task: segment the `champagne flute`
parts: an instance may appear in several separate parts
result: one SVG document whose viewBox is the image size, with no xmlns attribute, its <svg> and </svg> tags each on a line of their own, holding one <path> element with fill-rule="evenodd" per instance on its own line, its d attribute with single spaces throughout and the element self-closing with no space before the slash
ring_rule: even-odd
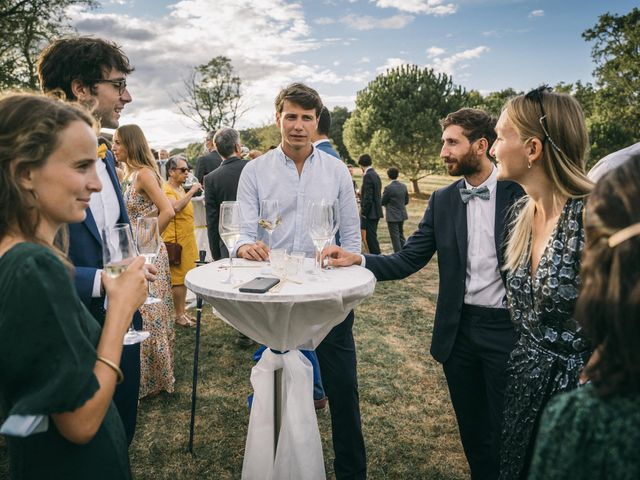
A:
<svg viewBox="0 0 640 480">
<path fill-rule="evenodd" d="M 158 227 L 158 221 L 157 217 L 142 217 L 138 219 L 136 227 L 136 242 L 139 254 L 143 256 L 147 265 L 153 264 L 160 250 L 161 242 Z M 148 285 L 148 296 L 144 303 L 146 305 L 160 303 L 160 299 L 151 294 L 149 283 Z"/>
<path fill-rule="evenodd" d="M 331 204 L 332 210 L 332 227 L 331 238 L 326 242 L 331 245 L 331 240 L 335 238 L 337 234 L 340 227 L 340 209 L 339 200 L 337 199 Z M 327 266 L 326 269 L 334 269 L 330 266 Z"/>
<path fill-rule="evenodd" d="M 222 283 L 235 283 L 233 277 L 233 250 L 240 236 L 241 222 L 240 208 L 238 203 L 234 201 L 225 201 L 220 205 L 219 220 L 219 230 L 220 236 L 229 252 L 229 273 L 228 278 Z"/>
<path fill-rule="evenodd" d="M 102 234 L 103 267 L 106 274 L 112 278 L 116 278 L 126 270 L 127 266 L 137 254 L 132 238 L 131 229 L 129 224 L 117 224 L 112 227 L 104 229 Z M 149 332 L 135 330 L 132 322 L 123 340 L 123 345 L 130 345 L 142 342 L 150 336 Z"/>
<path fill-rule="evenodd" d="M 268 246 L 270 251 L 272 244 L 272 232 L 278 227 L 282 221 L 279 204 L 278 200 L 268 199 L 260 201 L 260 209 L 258 225 L 265 229 L 268 233 L 269 237 L 269 242 Z"/>
<path fill-rule="evenodd" d="M 333 205 L 328 203 L 324 200 L 320 200 L 311 202 L 308 209 L 309 215 L 309 234 L 316 250 L 314 275 L 321 275 L 320 257 L 322 250 L 327 242 L 332 238 L 334 226 L 333 213 Z"/>
</svg>

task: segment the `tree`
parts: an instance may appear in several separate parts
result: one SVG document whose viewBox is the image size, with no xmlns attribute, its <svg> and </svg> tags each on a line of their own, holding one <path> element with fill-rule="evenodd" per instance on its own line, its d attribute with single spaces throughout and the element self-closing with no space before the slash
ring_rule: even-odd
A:
<svg viewBox="0 0 640 480">
<path fill-rule="evenodd" d="M 482 96 L 479 92 L 473 91 L 469 93 L 469 101 L 468 105 L 473 108 L 481 109 L 497 118 L 501 113 L 502 109 L 508 100 L 511 98 L 521 94 L 523 92 L 518 92 L 511 88 L 507 88 L 502 90 L 490 93 L 484 96 Z"/>
<path fill-rule="evenodd" d="M 602 90 L 602 100 L 609 104 L 613 113 L 622 120 L 623 124 L 632 125 L 637 137 L 640 132 L 640 8 L 634 8 L 626 15 L 616 15 L 607 13 L 599 17 L 598 23 L 592 28 L 585 31 L 582 35 L 585 40 L 595 42 L 592 51 L 592 57 L 597 66 L 594 72 L 598 84 Z"/>
<path fill-rule="evenodd" d="M 0 29 L 3 33 L 2 40 L 0 44 L 0 90 L 11 88 L 26 88 L 34 90 L 38 89 L 38 82 L 36 70 L 36 63 L 39 52 L 55 37 L 73 31 L 69 24 L 66 9 L 71 6 L 81 6 L 94 7 L 98 4 L 93 0 L 0 0 Z"/>
<path fill-rule="evenodd" d="M 240 131 L 240 137 L 243 144 L 244 145 L 251 149 L 257 149 L 265 153 L 270 147 L 280 145 L 281 137 L 280 131 L 274 123 L 266 123 L 261 126 Z"/>
<path fill-rule="evenodd" d="M 467 104 L 468 95 L 462 87 L 454 85 L 449 75 L 436 73 L 431 69 L 422 69 L 415 65 L 402 65 L 376 77 L 366 88 L 357 94 L 355 110 L 344 126 L 344 142 L 353 158 L 368 151 L 372 156 L 375 163 L 383 167 L 396 166 L 411 180 L 414 193 L 420 193 L 418 181 L 428 175 L 443 169 L 439 156 L 441 132 L 439 121 L 450 112 L 455 111 Z"/>
<path fill-rule="evenodd" d="M 331 112 L 331 125 L 329 133 L 329 137 L 335 146 L 337 151 L 341 158 L 347 161 L 347 163 L 354 163 L 343 141 L 343 131 L 346 120 L 351 116 L 351 112 L 345 107 L 336 106 Z"/>
<path fill-rule="evenodd" d="M 218 56 L 211 59 L 208 63 L 195 67 L 189 78 L 184 80 L 185 93 L 173 99 L 180 112 L 189 118 L 206 131 L 216 130 L 223 126 L 234 127 L 236 122 L 244 112 L 241 108 L 241 80 L 239 76 L 234 75 L 233 68 L 230 59 L 224 56 Z"/>
</svg>

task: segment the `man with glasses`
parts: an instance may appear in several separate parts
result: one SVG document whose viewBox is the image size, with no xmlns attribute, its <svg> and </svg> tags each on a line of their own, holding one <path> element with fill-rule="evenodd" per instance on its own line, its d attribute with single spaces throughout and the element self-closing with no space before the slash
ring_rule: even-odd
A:
<svg viewBox="0 0 640 480">
<path fill-rule="evenodd" d="M 408 239 L 401 251 L 390 255 L 356 255 L 331 246 L 323 253 L 334 266 L 362 265 L 372 271 L 379 281 L 401 279 L 421 270 L 437 252 L 439 275 L 439 290 L 432 337 L 431 354 L 443 367 L 472 479 L 493 480 L 498 478 L 499 450 L 507 361 L 516 341 L 516 334 L 504 303 L 506 292 L 503 271 L 503 250 L 508 211 L 513 203 L 524 194 L 522 189 L 512 181 L 497 181 L 497 171 L 489 155 L 489 150 L 496 138 L 494 119 L 481 110 L 462 109 L 449 115 L 441 122 L 443 144 L 440 155 L 450 175 L 464 177 L 448 186 L 433 192 L 423 218 L 414 234 Z"/>
<path fill-rule="evenodd" d="M 55 41 L 41 52 L 37 65 L 39 81 L 42 91 L 63 94 L 67 101 L 76 101 L 87 107 L 102 127 L 117 129 L 122 109 L 133 100 L 127 89 L 126 78 L 133 70 L 128 59 L 117 45 L 99 38 L 85 37 L 74 37 Z M 79 296 L 101 325 L 104 320 L 105 297 L 101 282 L 102 256 L 101 231 L 118 223 L 129 223 L 111 152 L 107 151 L 105 158 L 95 164 L 102 186 L 102 190 L 91 195 L 90 204 L 85 220 L 81 223 L 69 225 L 69 256 L 75 267 L 75 283 Z M 140 345 L 124 346 L 120 363 L 125 379 L 115 390 L 114 402 L 122 419 L 129 444 L 133 438 L 135 431 L 140 374 Z M 136 312 L 133 321 L 136 328 L 142 328 L 140 313 Z M 151 266 L 150 271 L 155 273 L 155 267 Z"/>
</svg>

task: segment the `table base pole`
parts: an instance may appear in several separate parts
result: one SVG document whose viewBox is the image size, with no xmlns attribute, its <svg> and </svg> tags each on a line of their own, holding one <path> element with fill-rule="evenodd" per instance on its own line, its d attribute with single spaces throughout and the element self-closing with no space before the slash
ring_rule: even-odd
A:
<svg viewBox="0 0 640 480">
<path fill-rule="evenodd" d="M 198 377 L 199 348 L 200 340 L 203 299 L 200 295 L 197 295 L 196 318 L 195 346 L 194 353 L 194 361 L 192 385 L 191 406 L 191 413 L 188 448 L 188 451 L 193 454 L 193 442 L 195 422 L 195 416 L 196 396 Z"/>
<path fill-rule="evenodd" d="M 282 368 L 274 370 L 274 458 L 275 458 L 277 450 L 279 434 L 280 433 L 282 418 L 282 376 L 283 370 Z"/>
</svg>

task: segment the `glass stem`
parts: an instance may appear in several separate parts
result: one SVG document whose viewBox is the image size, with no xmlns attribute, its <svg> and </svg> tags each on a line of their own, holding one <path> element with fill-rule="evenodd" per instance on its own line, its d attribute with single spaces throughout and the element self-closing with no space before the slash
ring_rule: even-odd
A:
<svg viewBox="0 0 640 480">
<path fill-rule="evenodd" d="M 229 273 L 228 280 L 226 280 L 230 283 L 232 281 L 233 273 L 233 258 L 230 253 L 229 260 Z"/>
<path fill-rule="evenodd" d="M 316 272 L 318 274 L 322 273 L 321 272 L 320 256 L 321 256 L 322 249 L 320 249 L 316 248 L 315 262 Z"/>
</svg>

